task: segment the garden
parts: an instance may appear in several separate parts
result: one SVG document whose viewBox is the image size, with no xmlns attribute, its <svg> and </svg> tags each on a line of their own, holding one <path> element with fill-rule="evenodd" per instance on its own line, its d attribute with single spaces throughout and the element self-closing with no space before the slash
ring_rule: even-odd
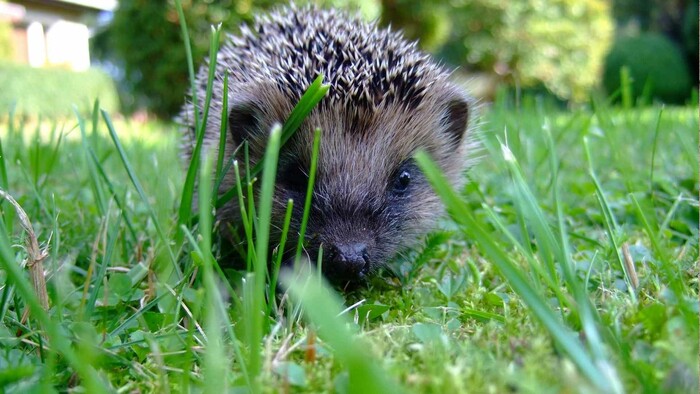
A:
<svg viewBox="0 0 700 394">
<path fill-rule="evenodd" d="M 414 160 L 446 208 L 445 218 L 414 248 L 403 250 L 363 286 L 348 292 L 328 285 L 315 269 L 281 270 L 283 246 L 272 245 L 270 209 L 280 149 L 329 90 L 322 76 L 308 88 L 284 124 L 271 129 L 264 162 L 256 167 L 243 163 L 232 196 L 242 203 L 244 242 L 235 255 L 240 267 L 223 264 L 227 252 L 214 215 L 221 197 L 212 192 L 228 170 L 237 172 L 239 163 L 204 154 L 192 164 L 182 159 L 182 129 L 173 119 L 194 83 L 194 73 L 204 56 L 214 57 L 226 32 L 279 2 L 168 2 L 121 1 L 109 24 L 93 40 L 101 64 L 120 70 L 115 82 L 102 70 L 82 73 L 0 64 L 0 189 L 0 387 L 3 392 L 445 392 L 449 393 L 554 392 L 698 392 L 698 236 L 698 182 L 697 2 L 660 3 L 647 9 L 632 1 L 520 1 L 508 6 L 492 0 L 441 2 L 434 6 L 411 0 L 342 2 L 384 25 L 390 23 L 447 64 L 459 66 L 453 76 L 479 94 L 480 159 L 466 174 L 465 186 L 454 190 L 428 154 L 417 152 Z M 315 167 L 303 200 L 292 203 L 308 210 Z M 676 43 L 670 38 L 667 19 L 676 20 Z M 215 78 L 208 78 L 207 94 L 196 98 L 207 103 Z"/>
</svg>

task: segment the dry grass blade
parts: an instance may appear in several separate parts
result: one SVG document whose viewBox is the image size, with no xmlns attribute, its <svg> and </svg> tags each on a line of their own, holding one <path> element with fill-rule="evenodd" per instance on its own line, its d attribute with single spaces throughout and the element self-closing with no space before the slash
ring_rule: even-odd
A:
<svg viewBox="0 0 700 394">
<path fill-rule="evenodd" d="M 48 255 L 47 249 L 40 249 L 33 227 L 26 213 L 15 199 L 2 189 L 0 189 L 0 197 L 8 201 L 14 208 L 18 216 L 20 224 L 27 234 L 26 250 L 28 255 L 26 263 L 30 271 L 32 285 L 39 299 L 41 305 L 44 310 L 48 312 L 49 304 L 43 265 L 43 261 Z M 22 320 L 25 320 L 28 312 L 27 308 Z"/>
<path fill-rule="evenodd" d="M 639 287 L 639 281 L 635 266 L 634 261 L 630 253 L 628 244 L 623 242 L 622 249 L 623 257 L 624 264 L 625 262 L 625 267 L 630 276 L 630 280 L 634 291 Z"/>
</svg>

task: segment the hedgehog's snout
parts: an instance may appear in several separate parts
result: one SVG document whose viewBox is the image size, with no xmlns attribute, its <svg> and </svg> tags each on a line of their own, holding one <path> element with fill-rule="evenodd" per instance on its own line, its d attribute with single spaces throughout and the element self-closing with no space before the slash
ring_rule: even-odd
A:
<svg viewBox="0 0 700 394">
<path fill-rule="evenodd" d="M 361 242 L 340 242 L 327 246 L 327 253 L 325 272 L 334 280 L 346 282 L 351 282 L 363 278 L 369 273 L 370 267 L 370 263 L 368 249 L 366 244 Z"/>
<path fill-rule="evenodd" d="M 337 205 L 326 208 L 322 215 L 310 221 L 315 222 L 311 232 L 317 234 L 317 238 L 311 242 L 309 251 L 311 256 L 322 254 L 321 268 L 324 275 L 332 284 L 339 286 L 345 286 L 349 283 L 358 285 L 362 283 L 370 276 L 378 261 L 376 236 L 374 218 L 359 214 L 357 210 L 352 210 L 352 215 L 344 209 L 339 209 Z"/>
</svg>

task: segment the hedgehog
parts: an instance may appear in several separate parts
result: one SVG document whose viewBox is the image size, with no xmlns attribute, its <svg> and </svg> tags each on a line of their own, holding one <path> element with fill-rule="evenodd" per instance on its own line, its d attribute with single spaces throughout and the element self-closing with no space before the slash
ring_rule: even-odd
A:
<svg viewBox="0 0 700 394">
<path fill-rule="evenodd" d="M 305 91 L 321 73 L 330 89 L 280 151 L 272 212 L 271 247 L 277 246 L 289 198 L 294 201 L 287 245 L 297 245 L 311 159 L 314 130 L 320 128 L 322 135 L 305 243 L 305 255 L 315 263 L 322 248 L 322 271 L 325 277 L 337 286 L 353 286 L 364 283 L 393 257 L 415 244 L 434 225 L 444 209 L 412 157 L 416 151 L 424 150 L 432 157 L 455 187 L 462 185 L 465 171 L 474 161 L 477 145 L 474 124 L 474 101 L 451 77 L 452 71 L 434 60 L 397 31 L 380 27 L 348 12 L 293 5 L 256 18 L 252 25 L 243 25 L 238 35 L 227 35 L 215 59 L 215 77 L 209 113 L 204 132 L 203 148 L 214 157 L 218 155 L 222 114 L 229 117 L 224 156 L 228 160 L 246 140 L 251 167 L 262 159 L 269 133 L 273 126 L 284 122 Z M 191 159 L 194 131 L 193 116 L 195 109 L 190 101 L 184 105 L 180 118 L 185 130 L 185 159 Z M 221 228 L 231 227 L 241 219 L 236 202 L 229 202 L 215 212 Z M 196 80 L 200 98 L 205 96 L 210 58 L 199 70 Z M 218 193 L 223 193 L 235 186 L 235 175 L 232 171 L 225 176 Z M 228 74 L 228 107 L 223 111 L 224 74 Z"/>
</svg>

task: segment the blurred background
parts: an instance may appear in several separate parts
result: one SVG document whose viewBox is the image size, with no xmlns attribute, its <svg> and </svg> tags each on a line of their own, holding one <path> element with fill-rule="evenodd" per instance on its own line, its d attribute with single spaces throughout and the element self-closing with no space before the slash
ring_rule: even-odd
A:
<svg viewBox="0 0 700 394">
<path fill-rule="evenodd" d="M 337 7 L 359 12 L 368 20 L 378 20 L 380 25 L 402 29 L 408 38 L 418 40 L 422 48 L 434 54 L 444 63 L 457 69 L 456 76 L 466 84 L 474 95 L 487 101 L 499 92 L 532 93 L 549 97 L 565 106 L 585 104 L 594 95 L 618 96 L 623 66 L 631 79 L 632 92 L 638 103 L 645 104 L 659 101 L 672 104 L 697 103 L 698 69 L 698 0 L 462 0 L 436 1 L 402 0 L 322 0 L 313 2 L 325 7 Z M 114 113 L 150 118 L 171 119 L 182 104 L 188 85 L 186 58 L 178 17 L 172 0 L 0 0 L 0 113 L 7 113 L 12 107 L 19 114 L 51 116 L 71 115 L 73 102 L 90 107 L 93 99 L 98 96 L 102 107 Z M 235 34 L 240 24 L 250 22 L 255 14 L 288 3 L 284 0 L 182 0 L 197 65 L 208 51 L 211 24 L 223 23 L 225 30 Z"/>
</svg>

